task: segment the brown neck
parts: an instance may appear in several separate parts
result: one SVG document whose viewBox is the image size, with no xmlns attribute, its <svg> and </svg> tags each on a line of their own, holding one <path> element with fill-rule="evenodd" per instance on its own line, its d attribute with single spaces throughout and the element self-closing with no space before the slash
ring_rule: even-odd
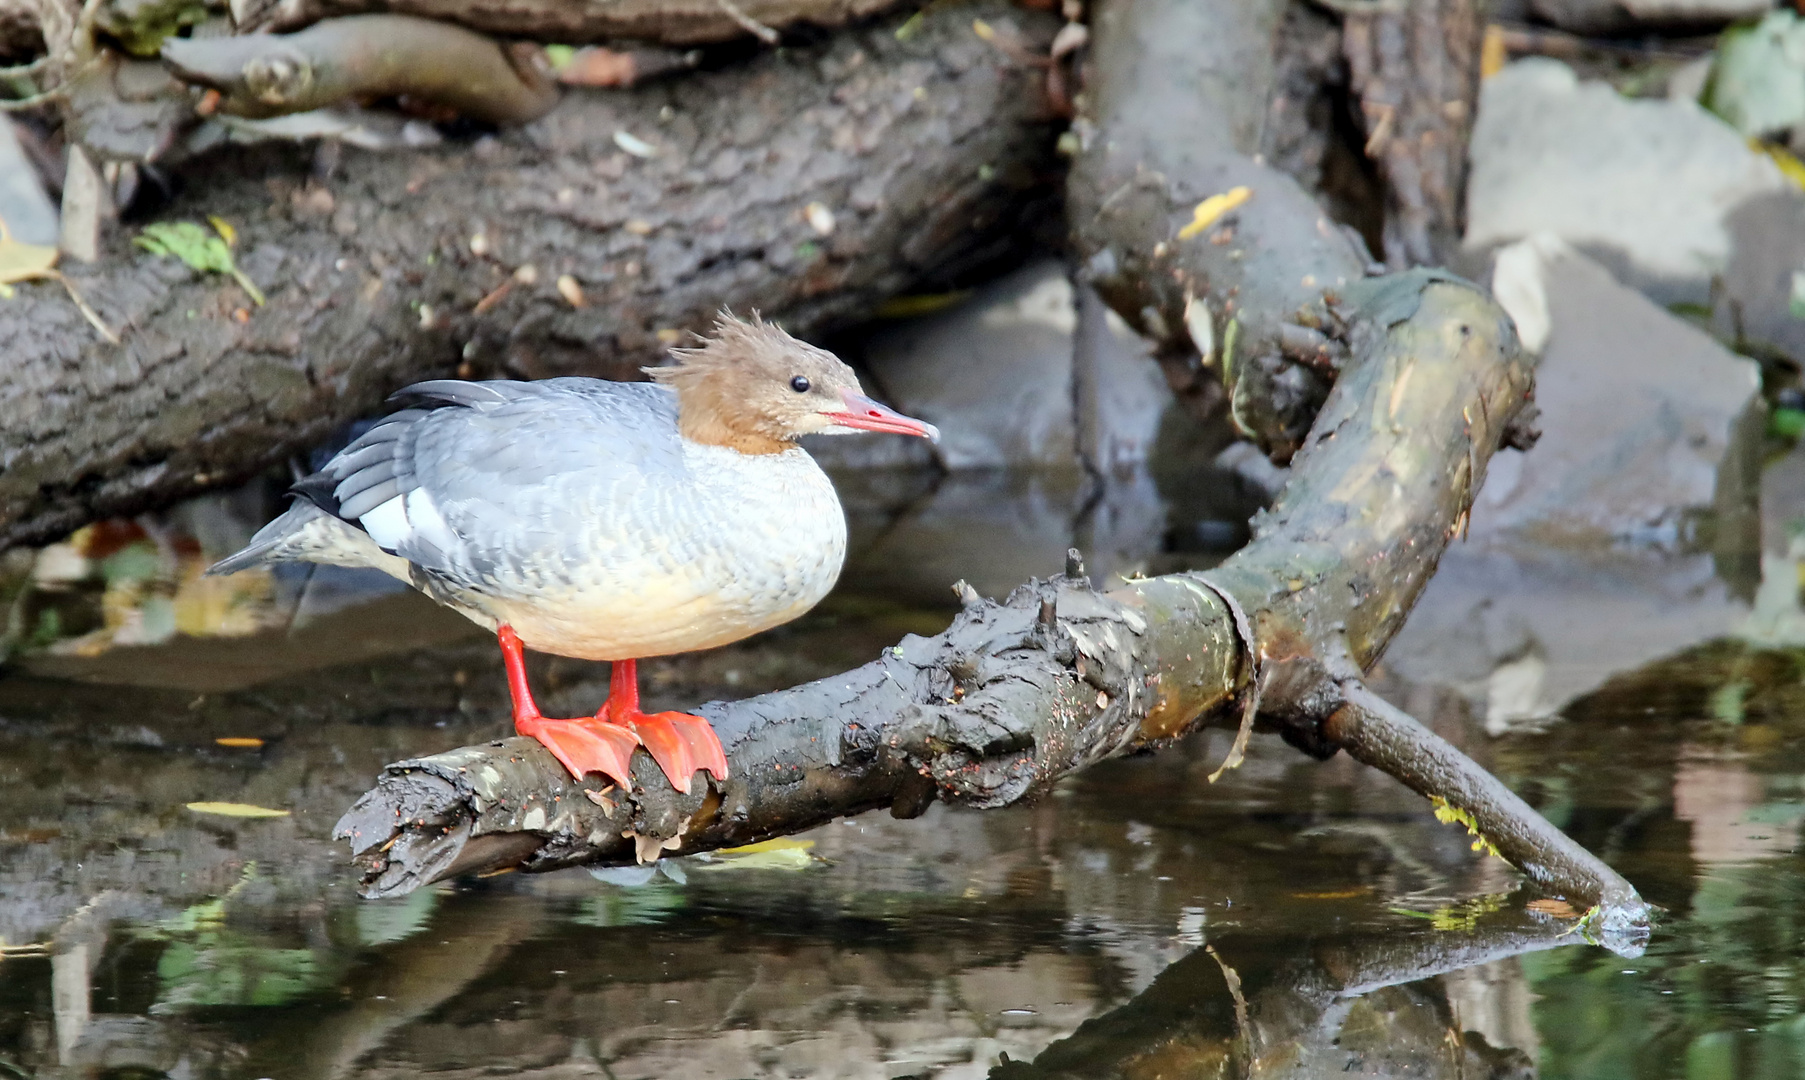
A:
<svg viewBox="0 0 1805 1080">
<path fill-rule="evenodd" d="M 710 409 L 680 408 L 679 431 L 683 438 L 699 444 L 725 447 L 747 455 L 765 455 L 781 453 L 792 448 L 795 443 L 746 426 L 734 426 L 724 421 L 719 413 Z"/>
</svg>

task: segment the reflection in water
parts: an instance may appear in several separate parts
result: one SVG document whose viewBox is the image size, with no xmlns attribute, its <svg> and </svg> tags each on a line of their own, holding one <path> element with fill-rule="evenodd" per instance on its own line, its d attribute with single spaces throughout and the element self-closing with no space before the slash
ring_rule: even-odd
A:
<svg viewBox="0 0 1805 1080">
<path fill-rule="evenodd" d="M 1777 1077 L 1804 1075 L 1805 873 L 1796 846 L 1805 808 L 1805 653 L 1745 642 L 1708 643 L 1603 682 L 1564 710 L 1569 722 L 1487 739 L 1484 710 L 1456 689 L 1393 677 L 1390 690 L 1671 911 L 1645 954 L 1628 959 L 1587 944 L 1569 916 L 1531 909 L 1515 875 L 1395 783 L 1342 758 L 1319 764 L 1262 735 L 1242 768 L 1208 785 L 1229 738 L 1214 732 L 1155 757 L 1111 762 L 1065 782 L 1042 804 L 980 814 L 935 809 L 913 822 L 867 814 L 741 859 L 457 882 L 384 903 L 359 901 L 329 827 L 385 762 L 504 734 L 505 686 L 490 642 L 412 593 L 314 574 L 233 580 L 225 593 L 195 571 L 265 512 L 222 498 L 165 518 L 94 530 L 28 561 L 7 563 L 9 668 L 0 695 L 0 1073 L 27 1077 L 318 1078 L 523 1073 L 545 1077 L 1222 1077 L 1259 1075 Z M 848 498 L 857 550 L 846 588 L 808 618 L 736 647 L 644 665 L 653 708 L 768 690 L 852 667 L 902 635 L 944 625 L 948 576 L 967 576 L 989 592 L 1056 567 L 1075 540 L 1121 571 L 1167 566 L 1174 535 L 1197 536 L 1141 479 L 1097 492 L 1053 478 L 870 476 Z M 556 710 L 594 709 L 606 689 L 606 665 L 532 657 Z M 289 817 L 246 819 L 195 814 L 189 802 L 277 807 Z"/>
</svg>

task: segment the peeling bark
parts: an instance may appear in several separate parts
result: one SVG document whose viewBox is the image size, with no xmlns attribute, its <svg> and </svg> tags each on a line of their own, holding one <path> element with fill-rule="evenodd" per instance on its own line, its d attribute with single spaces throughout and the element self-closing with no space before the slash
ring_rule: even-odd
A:
<svg viewBox="0 0 1805 1080">
<path fill-rule="evenodd" d="M 898 20 L 844 33 L 817 47 L 767 53 L 733 68 L 630 91 L 571 90 L 545 120 L 489 138 L 416 153 L 373 154 L 347 149 L 330 183 L 311 178 L 306 153 L 264 146 L 201 159 L 206 176 L 165 215 L 189 220 L 217 214 L 238 229 L 237 263 L 269 296 L 259 309 L 226 277 L 200 276 L 173 260 L 153 258 L 114 235 L 94 267 L 65 267 L 75 284 L 126 341 L 121 349 L 101 343 L 57 285 L 25 285 L 0 310 L 10 376 L 0 384 L 0 545 L 49 541 L 96 517 L 126 514 L 244 478 L 318 443 L 408 381 L 440 374 L 606 374 L 631 378 L 685 328 L 703 328 L 719 308 L 760 309 L 802 334 L 865 318 L 883 299 L 914 286 L 932 286 L 1020 247 L 1023 223 L 1059 176 L 1039 73 L 974 34 L 980 17 L 1044 50 L 1058 24 L 1050 16 L 987 0 L 936 7 L 898 41 Z M 832 234 L 817 232 L 804 208 L 817 201 L 834 212 Z M 654 147 L 646 160 L 621 148 L 621 131 Z"/>
</svg>

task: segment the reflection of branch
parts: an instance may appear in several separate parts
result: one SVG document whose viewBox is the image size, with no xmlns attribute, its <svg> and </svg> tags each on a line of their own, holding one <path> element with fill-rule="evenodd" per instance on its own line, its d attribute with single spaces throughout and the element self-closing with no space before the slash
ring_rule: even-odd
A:
<svg viewBox="0 0 1805 1080">
<path fill-rule="evenodd" d="M 989 1073 L 993 1080 L 1055 1080 L 1142 1076 L 1164 1064 L 1162 1075 L 1238 1074 L 1225 1068 L 1228 1062 L 1283 1062 L 1333 1052 L 1351 1001 L 1386 988 L 1417 982 L 1460 969 L 1573 943 L 1559 926 L 1484 929 L 1472 934 L 1440 933 L 1368 937 L 1275 949 L 1273 941 L 1240 942 L 1233 938 L 1199 949 L 1167 968 L 1135 999 L 1080 1026 L 1072 1035 L 1051 1045 L 1029 1063 L 1005 1063 Z M 1459 1063 L 1425 1045 L 1416 1060 L 1447 1068 L 1427 1075 L 1462 1076 Z M 1385 1035 L 1408 1051 L 1417 1033 L 1402 1029 Z M 1270 959 L 1278 954 L 1297 957 L 1274 966 Z"/>
<path fill-rule="evenodd" d="M 279 1075 L 304 1080 L 334 1080 L 351 1072 L 360 1060 L 384 1044 L 394 1032 L 461 994 L 513 946 L 531 935 L 543 922 L 543 906 L 529 897 L 513 897 L 497 903 L 491 897 L 445 897 L 426 930 L 382 949 L 379 960 L 370 966 L 367 980 L 354 988 L 352 1002 L 341 1011 L 331 1012 L 299 1040 L 291 1029 L 273 1033 L 265 1044 L 250 1047 L 250 1055 L 265 1067 L 258 1075 Z"/>
<path fill-rule="evenodd" d="M 1109 757 L 1158 746 L 1227 714 L 1257 691 L 1263 720 L 1322 757 L 1344 748 L 1470 817 L 1503 854 L 1543 886 L 1588 904 L 1606 901 L 1626 924 L 1646 916 L 1636 891 L 1446 743 L 1366 691 L 1359 680 L 1401 623 L 1463 518 L 1494 449 L 1524 402 L 1532 374 L 1505 314 L 1477 287 L 1434 271 L 1358 281 L 1360 260 L 1292 181 L 1241 154 L 1223 125 L 1267 94 L 1260 74 L 1283 3 L 1193 5 L 1187 0 L 1144 0 L 1099 9 L 1093 123 L 1099 133 L 1077 165 L 1070 190 L 1075 232 L 1109 302 L 1167 333 L 1233 311 L 1243 369 L 1268 371 L 1264 383 L 1243 375 L 1236 393 L 1275 396 L 1291 381 L 1281 359 L 1256 362 L 1287 325 L 1308 323 L 1335 337 L 1348 356 L 1294 458 L 1291 482 L 1244 549 L 1203 580 L 1187 573 L 1130 582 L 1106 594 L 1091 590 L 1074 558 L 1062 578 L 1022 586 L 1001 606 L 960 591 L 967 607 L 943 635 L 909 639 L 855 672 L 747 701 L 703 706 L 727 745 L 732 777 L 715 790 L 679 797 L 652 772 L 625 792 L 577 786 L 537 744 L 519 739 L 395 765 L 341 822 L 376 896 L 403 892 L 443 876 L 517 862 L 527 869 L 634 859 L 639 837 L 678 838 L 681 853 L 749 842 L 884 805 L 907 817 L 932 796 L 984 809 L 1046 791 L 1057 779 Z M 1248 187 L 1230 246 L 1206 235 L 1177 239 L 1205 215 L 1198 198 L 1231 183 Z M 1251 633 L 1238 631 L 1226 593 L 1250 616 Z M 1199 82 L 1190 72 L 1212 64 L 1217 77 Z M 532 845 L 501 850 L 504 836 Z"/>
</svg>

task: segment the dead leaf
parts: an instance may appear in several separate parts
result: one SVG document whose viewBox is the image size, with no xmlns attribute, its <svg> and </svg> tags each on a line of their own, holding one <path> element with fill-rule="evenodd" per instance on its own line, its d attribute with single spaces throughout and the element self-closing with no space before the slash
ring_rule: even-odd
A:
<svg viewBox="0 0 1805 1080">
<path fill-rule="evenodd" d="M 120 340 L 88 304 L 70 280 L 54 267 L 59 253 L 55 247 L 22 243 L 14 239 L 4 220 L 0 217 L 0 299 L 10 299 L 13 294 L 12 285 L 34 280 L 55 280 L 61 283 L 77 308 L 109 344 L 119 345 Z"/>
<path fill-rule="evenodd" d="M 230 748 L 256 749 L 265 745 L 265 741 L 261 738 L 251 737 L 221 737 L 214 740 L 217 745 Z"/>
<path fill-rule="evenodd" d="M 226 802 L 203 802 L 186 803 L 186 808 L 197 813 L 220 816 L 244 818 L 273 818 L 290 816 L 290 811 L 267 808 L 250 804 Z"/>
<path fill-rule="evenodd" d="M 1198 235 L 1226 214 L 1247 202 L 1252 197 L 1253 191 L 1248 186 L 1238 186 L 1227 192 L 1212 196 L 1199 203 L 1194 209 L 1192 221 L 1181 229 L 1176 237 L 1180 240 L 1188 240 Z"/>
<path fill-rule="evenodd" d="M 721 849 L 700 857 L 700 861 L 692 868 L 700 871 L 745 870 L 759 869 L 776 870 L 798 870 L 810 868 L 817 860 L 810 852 L 816 841 L 784 837 L 735 848 Z"/>
</svg>

